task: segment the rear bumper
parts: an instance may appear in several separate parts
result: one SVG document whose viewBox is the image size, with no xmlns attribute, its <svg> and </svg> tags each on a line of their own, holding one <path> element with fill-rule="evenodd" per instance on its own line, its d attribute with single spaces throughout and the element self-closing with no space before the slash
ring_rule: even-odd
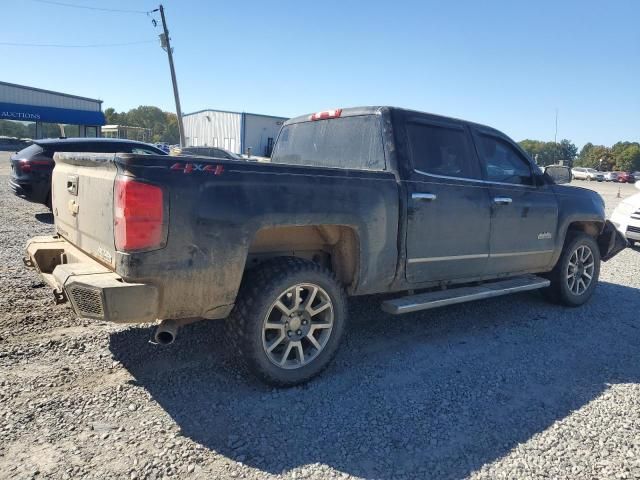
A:
<svg viewBox="0 0 640 480">
<path fill-rule="evenodd" d="M 12 191 L 15 195 L 20 197 L 25 198 L 31 194 L 31 185 L 18 183 L 14 178 L 10 178 L 9 182 L 9 186 Z"/>
<path fill-rule="evenodd" d="M 32 238 L 27 244 L 25 262 L 27 266 L 36 268 L 46 283 L 52 287 L 57 304 L 69 300 L 77 317 L 95 319 L 119 323 L 139 323 L 152 322 L 157 319 L 158 305 L 158 292 L 156 286 L 140 283 L 125 283 L 121 277 L 62 238 L 46 236 Z"/>
<path fill-rule="evenodd" d="M 18 181 L 14 178 L 9 178 L 9 187 L 15 195 L 28 201 L 36 203 L 46 204 L 49 191 L 49 186 L 46 184 L 26 182 L 22 182 Z"/>
</svg>

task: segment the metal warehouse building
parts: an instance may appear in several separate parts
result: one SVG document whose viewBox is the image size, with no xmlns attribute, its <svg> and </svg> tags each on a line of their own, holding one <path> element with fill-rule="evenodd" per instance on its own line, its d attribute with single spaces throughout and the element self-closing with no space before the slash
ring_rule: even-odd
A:
<svg viewBox="0 0 640 480">
<path fill-rule="evenodd" d="M 100 127 L 105 124 L 105 119 L 101 109 L 103 101 L 73 95 L 3 82 L 0 82 L 0 135 L 36 138 L 67 136 L 96 137 L 100 136 Z"/>
<path fill-rule="evenodd" d="M 208 146 L 219 147 L 235 153 L 246 153 L 249 147 L 253 155 L 262 156 L 270 156 L 273 145 L 282 125 L 288 118 L 248 113 L 231 112 L 209 109 L 183 115 L 183 121 L 187 146 Z"/>
</svg>

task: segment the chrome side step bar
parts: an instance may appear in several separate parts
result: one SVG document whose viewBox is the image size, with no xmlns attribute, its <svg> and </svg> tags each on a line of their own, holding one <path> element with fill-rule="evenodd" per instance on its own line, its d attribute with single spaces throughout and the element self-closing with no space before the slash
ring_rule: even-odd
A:
<svg viewBox="0 0 640 480">
<path fill-rule="evenodd" d="M 408 296 L 382 302 L 382 310 L 388 313 L 396 315 L 478 300 L 548 287 L 551 281 L 534 275 L 525 275 L 502 280 L 489 282 L 476 286 L 457 287 Z"/>
</svg>

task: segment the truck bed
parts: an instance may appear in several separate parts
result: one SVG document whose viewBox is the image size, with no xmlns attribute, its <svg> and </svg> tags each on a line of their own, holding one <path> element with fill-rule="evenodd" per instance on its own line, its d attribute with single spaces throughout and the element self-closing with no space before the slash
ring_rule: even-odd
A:
<svg viewBox="0 0 640 480">
<path fill-rule="evenodd" d="M 118 154 L 113 156 L 63 153 L 57 154 L 53 178 L 53 209 L 57 231 L 64 239 L 121 277 L 123 281 L 151 285 L 159 290 L 158 318 L 225 317 L 233 306 L 247 260 L 260 257 L 260 251 L 253 248 L 258 237 L 263 248 L 272 240 L 262 232 L 277 228 L 279 237 L 294 236 L 296 227 L 315 225 L 334 225 L 348 227 L 357 236 L 358 252 L 354 280 L 348 288 L 353 295 L 383 291 L 393 281 L 397 265 L 399 195 L 395 176 L 388 172 L 283 165 L 222 160 L 207 158 Z M 167 236 L 164 247 L 146 252 L 121 252 L 115 248 L 113 223 L 115 178 L 121 176 L 161 187 L 165 195 Z"/>
</svg>

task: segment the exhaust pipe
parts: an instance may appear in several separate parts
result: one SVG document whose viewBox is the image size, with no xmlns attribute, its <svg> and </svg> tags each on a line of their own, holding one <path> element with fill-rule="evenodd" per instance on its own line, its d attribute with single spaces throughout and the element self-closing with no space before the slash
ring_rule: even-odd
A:
<svg viewBox="0 0 640 480">
<path fill-rule="evenodd" d="M 160 345 L 169 345 L 173 343 L 177 335 L 179 324 L 174 320 L 163 320 L 156 330 L 153 338 L 156 343 Z"/>
</svg>

